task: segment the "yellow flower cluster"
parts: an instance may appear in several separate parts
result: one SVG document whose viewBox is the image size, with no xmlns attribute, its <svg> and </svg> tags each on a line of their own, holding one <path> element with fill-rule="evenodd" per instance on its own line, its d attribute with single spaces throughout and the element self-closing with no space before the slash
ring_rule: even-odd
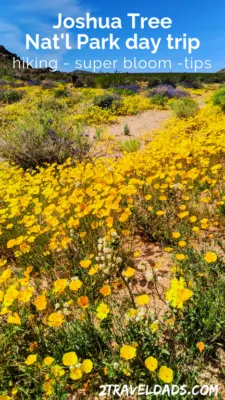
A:
<svg viewBox="0 0 225 400">
<path fill-rule="evenodd" d="M 183 308 L 184 303 L 188 300 L 193 296 L 193 292 L 185 287 L 185 282 L 183 278 L 178 279 L 174 277 L 171 282 L 171 288 L 167 291 L 166 296 L 167 302 L 171 303 L 172 307 L 179 308 Z"/>
</svg>

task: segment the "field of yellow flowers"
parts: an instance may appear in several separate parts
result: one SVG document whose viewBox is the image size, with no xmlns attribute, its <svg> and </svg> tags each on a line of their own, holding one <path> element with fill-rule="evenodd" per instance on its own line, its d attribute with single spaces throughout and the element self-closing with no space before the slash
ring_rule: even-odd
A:
<svg viewBox="0 0 225 400">
<path fill-rule="evenodd" d="M 6 105 L 1 112 L 0 120 L 1 124 L 8 126 L 11 122 L 16 121 L 20 118 L 27 117 L 34 108 L 38 109 L 43 108 L 50 110 L 55 109 L 61 112 L 64 111 L 63 116 L 65 121 L 67 121 L 69 125 L 79 122 L 86 122 L 90 125 L 96 126 L 102 124 L 113 123 L 116 119 L 116 115 L 128 115 L 154 108 L 154 107 L 150 99 L 137 93 L 133 96 L 124 96 L 118 107 L 114 106 L 110 113 L 108 109 L 103 109 L 93 105 L 93 101 L 94 97 L 103 95 L 106 91 L 100 88 L 95 89 L 89 88 L 85 88 L 77 89 L 67 85 L 59 83 L 56 90 L 51 88 L 43 90 L 40 86 L 25 86 L 17 90 L 23 93 L 23 98 L 20 102 L 20 108 L 17 103 Z M 59 94 L 61 90 L 62 95 Z"/>
<path fill-rule="evenodd" d="M 152 141 L 140 151 L 124 154 L 121 158 L 97 157 L 74 164 L 70 157 L 62 164 L 55 163 L 25 170 L 12 163 L 2 162 L 0 166 L 0 400 L 19 399 L 71 399 L 78 393 L 91 399 L 99 393 L 99 386 L 106 384 L 127 384 L 135 386 L 142 383 L 165 385 L 172 384 L 193 386 L 204 382 L 204 374 L 211 362 L 215 363 L 222 392 L 225 375 L 224 357 L 225 335 L 225 249 L 224 238 L 225 216 L 225 114 L 217 107 L 208 104 L 193 117 L 186 119 L 171 118 L 165 127 L 155 133 Z M 8 105 L 1 109 L 0 120 L 5 130 L 20 119 L 28 117 L 32 107 L 38 107 L 51 93 L 40 94 L 40 88 L 22 88 L 30 94 L 18 104 Z M 159 290 L 161 264 L 156 261 L 152 263 L 142 259 L 142 251 L 136 239 L 146 246 L 156 244 L 166 256 L 168 281 L 164 290 Z M 126 100 L 129 106 L 136 104 L 139 112 L 149 107 L 149 99 L 135 94 L 132 101 Z M 78 118 L 72 107 L 81 108 L 83 103 L 73 99 L 75 106 L 71 102 L 69 125 Z M 98 89 L 84 89 L 76 95 L 89 99 Z M 92 108 L 90 119 L 101 120 Z M 69 106 L 64 100 L 57 100 L 64 108 Z M 78 115 L 85 115 L 86 106 Z M 53 99 L 50 107 L 56 107 Z M 169 399 L 165 393 L 161 399 Z"/>
</svg>

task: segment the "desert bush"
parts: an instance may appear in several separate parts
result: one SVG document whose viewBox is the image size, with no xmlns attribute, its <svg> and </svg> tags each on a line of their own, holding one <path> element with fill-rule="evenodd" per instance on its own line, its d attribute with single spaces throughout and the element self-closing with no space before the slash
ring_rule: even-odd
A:
<svg viewBox="0 0 225 400">
<path fill-rule="evenodd" d="M 177 81 L 179 85 L 185 88 L 187 88 L 198 89 L 202 87 L 202 83 L 201 78 L 202 80 L 202 77 L 204 82 L 204 78 L 200 75 L 192 74 L 183 73 L 185 74 L 181 74 L 177 77 Z"/>
<path fill-rule="evenodd" d="M 119 99 L 114 99 L 111 106 L 111 109 L 114 114 L 117 115 L 117 113 L 119 113 L 120 108 L 122 104 L 122 101 Z"/>
<path fill-rule="evenodd" d="M 125 136 L 129 136 L 130 134 L 130 129 L 127 123 L 126 125 L 125 123 L 124 128 L 124 134 Z"/>
<path fill-rule="evenodd" d="M 118 94 L 119 96 L 123 95 L 128 96 L 134 95 L 134 94 L 139 92 L 140 90 L 140 86 L 138 85 L 119 85 L 112 88 L 114 93 Z"/>
<path fill-rule="evenodd" d="M 176 76 L 172 77 L 170 76 L 166 76 L 164 73 L 161 79 L 161 84 L 164 85 L 168 85 L 174 87 L 172 88 L 176 88 L 177 84 L 177 81 Z"/>
<path fill-rule="evenodd" d="M 30 80 L 26 81 L 26 84 L 29 86 L 40 86 L 41 85 L 41 81 L 39 80 Z"/>
<path fill-rule="evenodd" d="M 43 90 L 52 89 L 56 87 L 57 86 L 56 82 L 55 82 L 51 80 L 43 80 L 42 84 L 41 86 Z"/>
<path fill-rule="evenodd" d="M 212 100 L 213 104 L 220 107 L 223 112 L 225 112 L 225 86 L 224 86 L 213 95 Z"/>
<path fill-rule="evenodd" d="M 175 89 L 170 92 L 171 91 L 168 91 L 169 97 L 170 98 L 175 98 L 179 99 L 180 98 L 189 97 L 190 95 L 187 91 L 180 89 L 176 87 Z"/>
<path fill-rule="evenodd" d="M 148 80 L 147 86 L 150 90 L 151 89 L 158 86 L 162 83 L 160 79 L 158 78 L 150 78 L 152 79 Z"/>
<path fill-rule="evenodd" d="M 24 169 L 35 169 L 39 167 L 54 163 L 61 164 L 66 161 L 69 157 L 76 161 L 81 161 L 88 153 L 90 149 L 90 142 L 83 132 L 77 128 L 69 129 L 64 126 L 60 118 L 56 114 L 51 114 L 45 111 L 42 111 L 24 119 L 20 122 L 12 125 L 9 130 L 7 135 L 1 137 L 0 142 L 0 156 L 7 160 L 15 163 Z"/>
<path fill-rule="evenodd" d="M 58 89 L 54 91 L 54 97 L 57 98 L 62 98 L 69 97 L 69 91 L 66 89 Z"/>
<path fill-rule="evenodd" d="M 161 94 L 155 94 L 151 99 L 152 104 L 163 107 L 165 107 L 168 101 L 168 98 L 164 96 Z"/>
<path fill-rule="evenodd" d="M 96 81 L 97 85 L 104 89 L 108 89 L 111 85 L 111 80 L 109 76 L 97 76 Z"/>
<path fill-rule="evenodd" d="M 113 102 L 114 99 L 115 101 L 115 96 L 113 96 L 109 94 L 105 93 L 105 94 L 98 96 L 97 95 L 94 99 L 94 105 L 99 107 L 103 109 L 110 108 Z"/>
<path fill-rule="evenodd" d="M 1 90 L 0 93 L 0 102 L 5 103 L 11 104 L 17 102 L 21 100 L 23 96 L 23 93 L 21 91 L 7 90 Z"/>
<path fill-rule="evenodd" d="M 120 147 L 123 152 L 125 152 L 130 153 L 135 152 L 139 150 L 141 146 L 141 144 L 140 140 L 136 139 L 130 139 L 121 143 Z"/>
<path fill-rule="evenodd" d="M 83 88 L 85 86 L 84 81 L 82 78 L 83 77 L 79 77 L 76 81 L 74 85 L 76 88 Z"/>
<path fill-rule="evenodd" d="M 113 93 L 114 93 L 119 96 L 123 96 L 121 95 L 127 96 L 131 96 L 135 94 L 135 91 L 134 91 L 130 89 L 114 88 L 113 89 Z"/>
<path fill-rule="evenodd" d="M 175 88 L 171 85 L 160 85 L 152 90 L 149 94 L 150 97 L 154 97 L 154 96 L 158 95 L 169 98 L 179 98 L 188 97 L 189 95 L 189 93 L 183 90 Z"/>
<path fill-rule="evenodd" d="M 197 113 L 199 108 L 197 102 L 194 100 L 190 98 L 185 98 L 181 99 L 178 99 L 174 101 L 171 103 L 171 107 L 175 116 L 178 118 L 187 118 L 192 117 Z"/>
<path fill-rule="evenodd" d="M 85 85 L 89 88 L 96 88 L 97 84 L 95 78 L 93 78 L 90 76 L 88 76 L 85 80 Z"/>
<path fill-rule="evenodd" d="M 202 88 L 202 83 L 200 81 L 196 81 L 188 80 L 186 81 L 182 81 L 178 84 L 181 86 L 185 88 L 195 89 L 199 89 Z"/>
<path fill-rule="evenodd" d="M 103 128 L 99 127 L 97 127 L 95 133 L 95 137 L 98 141 L 102 140 L 103 135 L 104 131 Z"/>
<path fill-rule="evenodd" d="M 96 79 L 97 85 L 104 89 L 106 89 L 110 88 L 113 84 L 111 76 L 107 75 L 102 75 L 104 76 L 98 76 Z"/>
</svg>

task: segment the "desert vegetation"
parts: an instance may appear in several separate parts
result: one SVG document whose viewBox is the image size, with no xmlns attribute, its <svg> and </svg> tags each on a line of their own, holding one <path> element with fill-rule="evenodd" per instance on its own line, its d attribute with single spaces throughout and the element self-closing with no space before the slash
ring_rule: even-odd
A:
<svg viewBox="0 0 225 400">
<path fill-rule="evenodd" d="M 225 216 L 225 141 L 224 87 L 218 82 L 202 81 L 197 74 L 192 79 L 161 76 L 126 80 L 126 74 L 115 74 L 113 85 L 108 76 L 85 77 L 80 87 L 74 87 L 68 82 L 55 80 L 29 81 L 3 76 L 0 86 L 0 361 L 0 399 L 55 399 L 93 398 L 99 394 L 99 386 L 106 384 L 126 384 L 136 386 L 142 383 L 165 385 L 176 384 L 191 388 L 195 385 L 214 383 L 220 386 L 219 400 L 225 397 L 224 379 L 225 375 L 224 351 L 225 341 L 225 247 L 224 238 Z M 122 125 L 120 137 L 107 135 L 109 125 L 118 125 L 121 117 L 135 115 L 139 118 L 151 109 L 170 113 L 167 122 L 154 131 L 135 137 L 129 124 Z M 159 398 L 170 399 L 166 393 Z M 193 399 L 188 394 L 182 399 Z"/>
</svg>

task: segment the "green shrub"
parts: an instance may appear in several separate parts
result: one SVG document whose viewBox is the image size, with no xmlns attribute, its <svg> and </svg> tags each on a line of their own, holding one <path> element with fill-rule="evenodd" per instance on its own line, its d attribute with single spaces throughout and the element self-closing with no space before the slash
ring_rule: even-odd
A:
<svg viewBox="0 0 225 400">
<path fill-rule="evenodd" d="M 224 113 L 225 111 L 225 87 L 224 85 L 221 89 L 216 92 L 213 96 L 212 101 L 214 105 L 220 106 L 220 107 Z"/>
<path fill-rule="evenodd" d="M 21 91 L 9 90 L 5 90 L 0 91 L 0 102 L 5 103 L 11 104 L 20 101 L 22 99 L 23 95 Z"/>
<path fill-rule="evenodd" d="M 175 116 L 178 118 L 185 118 L 192 117 L 197 113 L 199 108 L 197 102 L 194 100 L 190 98 L 185 98 L 181 99 L 178 99 L 174 101 L 171 105 L 171 107 Z"/>
<path fill-rule="evenodd" d="M 89 76 L 85 79 L 85 85 L 89 88 L 96 88 L 97 84 L 94 78 L 93 78 Z"/>
<path fill-rule="evenodd" d="M 113 85 L 115 80 L 117 80 L 115 75 L 113 76 L 105 74 L 103 75 L 98 75 L 96 78 L 96 82 L 101 88 L 106 89 Z"/>
<path fill-rule="evenodd" d="M 180 82 L 180 86 L 184 87 L 185 88 L 199 89 L 202 88 L 202 84 L 201 82 L 197 80 L 195 81 L 191 80 L 187 80 L 187 81 Z"/>
<path fill-rule="evenodd" d="M 161 80 L 157 78 L 152 78 L 148 81 L 147 86 L 150 90 L 151 89 L 155 87 L 156 87 L 161 84 Z"/>
<path fill-rule="evenodd" d="M 111 106 L 112 110 L 114 113 L 115 114 L 117 114 L 118 111 L 121 106 L 121 100 L 117 99 L 114 99 Z"/>
<path fill-rule="evenodd" d="M 105 95 L 96 96 L 94 99 L 94 105 L 99 107 L 103 109 L 110 108 L 113 102 L 114 98 L 113 96 L 108 94 L 103 94 Z"/>
<path fill-rule="evenodd" d="M 139 150 L 141 146 L 141 142 L 137 139 L 131 139 L 129 140 L 124 141 L 126 142 L 121 143 L 121 150 L 129 153 L 134 152 Z"/>
<path fill-rule="evenodd" d="M 163 75 L 161 79 L 161 84 L 164 85 L 169 85 L 175 88 L 176 88 L 177 83 L 176 80 L 175 76 L 171 77 L 169 77 L 164 74 Z"/>
<path fill-rule="evenodd" d="M 125 123 L 124 128 L 124 134 L 125 136 L 129 136 L 130 134 L 130 129 L 127 123 L 126 125 Z"/>
<path fill-rule="evenodd" d="M 155 95 L 151 98 L 152 104 L 157 105 L 164 107 L 165 107 L 165 106 L 168 101 L 168 99 L 162 95 L 160 94 L 156 94 L 158 95 Z"/>
<path fill-rule="evenodd" d="M 54 96 L 56 98 L 58 98 L 69 97 L 69 93 L 68 90 L 64 89 L 57 89 L 56 91 L 55 89 Z"/>
<path fill-rule="evenodd" d="M 136 92 L 134 90 L 130 89 L 117 88 L 113 88 L 113 92 L 118 95 L 120 96 L 124 95 L 125 96 L 132 96 L 136 94 Z"/>
<path fill-rule="evenodd" d="M 96 129 L 95 137 L 99 142 L 102 138 L 103 134 L 103 131 L 104 133 L 103 128 L 99 127 L 97 128 Z"/>
<path fill-rule="evenodd" d="M 79 88 L 83 88 L 84 86 L 84 82 L 82 78 L 80 77 L 79 77 L 74 84 L 74 87 Z"/>
</svg>

